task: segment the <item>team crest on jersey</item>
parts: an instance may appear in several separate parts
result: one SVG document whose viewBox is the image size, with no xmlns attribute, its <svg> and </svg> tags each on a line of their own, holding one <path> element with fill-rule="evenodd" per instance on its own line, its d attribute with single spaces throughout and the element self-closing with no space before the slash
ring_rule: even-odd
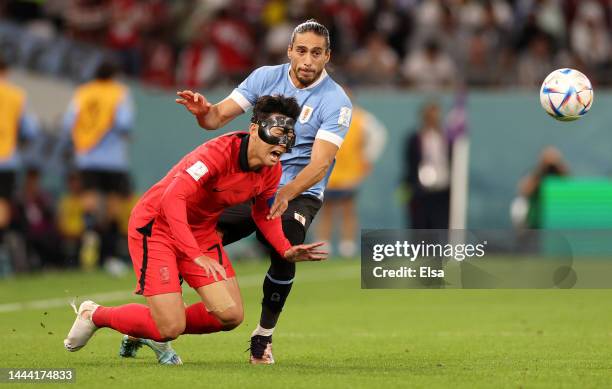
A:
<svg viewBox="0 0 612 389">
<path fill-rule="evenodd" d="M 189 167 L 186 171 L 195 181 L 197 181 L 208 172 L 208 168 L 202 161 L 198 161 Z"/>
<path fill-rule="evenodd" d="M 300 123 L 305 123 L 309 121 L 313 112 L 313 108 L 309 106 L 305 105 L 304 105 L 301 112 L 299 119 Z"/>
<path fill-rule="evenodd" d="M 349 127 L 351 118 L 352 110 L 348 107 L 341 107 L 341 108 L 338 120 L 338 124 L 342 126 Z"/>
</svg>

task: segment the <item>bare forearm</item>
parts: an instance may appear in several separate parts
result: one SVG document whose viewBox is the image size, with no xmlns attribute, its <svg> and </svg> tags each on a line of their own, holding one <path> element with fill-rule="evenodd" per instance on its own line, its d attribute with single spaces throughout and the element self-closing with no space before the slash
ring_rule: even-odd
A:
<svg viewBox="0 0 612 389">
<path fill-rule="evenodd" d="M 207 130 L 215 130 L 222 127 L 221 119 L 218 106 L 214 105 L 206 115 L 200 115 L 196 116 L 197 121 L 199 126 Z"/>
<path fill-rule="evenodd" d="M 295 178 L 295 179 L 286 185 L 285 185 L 283 189 L 290 199 L 293 199 L 320 181 L 325 177 L 330 165 L 327 163 L 316 163 L 312 162 L 304 168 Z"/>
</svg>

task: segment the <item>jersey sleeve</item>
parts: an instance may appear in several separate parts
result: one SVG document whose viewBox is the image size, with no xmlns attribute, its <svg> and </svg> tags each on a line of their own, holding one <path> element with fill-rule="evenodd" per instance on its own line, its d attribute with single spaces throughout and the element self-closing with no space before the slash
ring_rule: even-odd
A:
<svg viewBox="0 0 612 389">
<path fill-rule="evenodd" d="M 352 105 L 349 99 L 343 91 L 339 91 L 328 98 L 328 103 L 324 104 L 321 112 L 322 118 L 322 122 L 321 126 L 318 130 L 315 138 L 324 140 L 332 143 L 339 147 L 341 146 L 348 131 L 350 125 L 352 113 Z"/>
<path fill-rule="evenodd" d="M 257 99 L 261 95 L 268 80 L 268 67 L 260 67 L 252 72 L 237 88 L 235 88 L 229 96 L 229 98 L 235 101 L 245 112 L 253 106 Z"/>
<path fill-rule="evenodd" d="M 280 164 L 277 164 L 271 173 L 269 178 L 266 182 L 266 186 L 262 192 L 256 198 L 252 210 L 252 216 L 255 223 L 270 245 L 282 256 L 292 245 L 285 236 L 282 226 L 282 222 L 280 217 L 267 221 L 267 217 L 281 178 L 281 169 Z"/>
</svg>

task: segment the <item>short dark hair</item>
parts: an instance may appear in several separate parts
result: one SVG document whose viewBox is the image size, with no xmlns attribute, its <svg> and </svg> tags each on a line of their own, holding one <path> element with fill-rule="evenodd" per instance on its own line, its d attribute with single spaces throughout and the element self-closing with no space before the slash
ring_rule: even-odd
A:
<svg viewBox="0 0 612 389">
<path fill-rule="evenodd" d="M 292 34 L 291 39 L 291 45 L 292 47 L 295 40 L 296 34 L 310 32 L 325 38 L 326 50 L 330 50 L 330 35 L 328 29 L 323 25 L 318 22 L 314 19 L 310 19 L 295 27 Z"/>
<path fill-rule="evenodd" d="M 251 118 L 251 123 L 257 123 L 262 121 L 274 114 L 281 114 L 291 118 L 296 121 L 300 113 L 300 107 L 294 97 L 286 97 L 282 95 L 265 95 L 257 99 L 253 110 L 253 114 Z"/>
<path fill-rule="evenodd" d="M 107 80 L 112 78 L 119 72 L 119 68 L 115 61 L 109 60 L 105 60 L 100 63 L 95 72 L 95 79 L 102 80 Z"/>
</svg>

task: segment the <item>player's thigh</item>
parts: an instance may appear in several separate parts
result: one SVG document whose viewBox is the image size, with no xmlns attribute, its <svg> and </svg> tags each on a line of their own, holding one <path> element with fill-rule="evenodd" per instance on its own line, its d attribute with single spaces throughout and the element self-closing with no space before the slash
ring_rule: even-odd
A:
<svg viewBox="0 0 612 389">
<path fill-rule="evenodd" d="M 225 246 L 242 239 L 252 234 L 257 229 L 251 215 L 251 206 L 250 202 L 245 202 L 226 209 L 221 214 L 217 224 L 217 229 L 221 236 L 223 245 Z"/>
<path fill-rule="evenodd" d="M 175 338 L 183 332 L 185 327 L 186 322 L 185 309 L 181 293 L 176 292 L 149 296 L 147 298 L 147 303 L 149 306 L 152 317 L 155 322 L 158 329 L 163 337 Z"/>
</svg>

